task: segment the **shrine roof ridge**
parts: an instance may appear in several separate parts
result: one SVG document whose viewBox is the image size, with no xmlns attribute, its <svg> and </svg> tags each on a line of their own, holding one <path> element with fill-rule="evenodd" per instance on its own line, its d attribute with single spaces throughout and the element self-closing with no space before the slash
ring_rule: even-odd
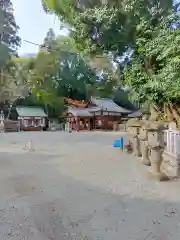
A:
<svg viewBox="0 0 180 240">
<path fill-rule="evenodd" d="M 100 107 L 101 110 L 106 110 L 112 112 L 125 113 L 129 113 L 133 112 L 117 105 L 112 99 L 108 98 L 92 97 L 91 98 L 91 102 L 97 106 Z"/>
</svg>

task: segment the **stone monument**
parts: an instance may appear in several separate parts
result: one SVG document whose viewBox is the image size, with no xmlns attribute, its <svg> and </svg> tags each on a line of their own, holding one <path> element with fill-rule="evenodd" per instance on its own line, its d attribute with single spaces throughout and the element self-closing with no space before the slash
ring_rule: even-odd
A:
<svg viewBox="0 0 180 240">
<path fill-rule="evenodd" d="M 164 125 L 157 122 L 150 122 L 149 120 L 149 123 L 147 123 L 146 127 L 148 131 L 148 145 L 150 149 L 150 153 L 149 157 L 151 164 L 151 170 L 148 175 L 153 178 L 160 181 L 164 181 L 169 179 L 165 173 L 161 171 L 161 165 L 163 160 L 162 155 L 164 147 L 163 133 Z"/>
<path fill-rule="evenodd" d="M 139 134 L 140 146 L 140 151 L 142 156 L 141 159 L 141 163 L 145 165 L 150 166 L 151 164 L 149 157 L 149 153 L 148 140 L 148 131 L 145 124 L 146 122 L 147 121 L 142 121 L 142 128 L 141 126 Z"/>
<path fill-rule="evenodd" d="M 30 141 L 26 144 L 25 145 L 23 149 L 23 150 L 27 150 L 31 152 L 34 152 L 35 150 L 33 146 L 33 144 L 32 140 L 28 140 Z"/>
<path fill-rule="evenodd" d="M 5 130 L 4 129 L 4 114 L 3 110 L 1 110 L 0 115 L 0 133 L 3 134 L 4 134 Z"/>
<path fill-rule="evenodd" d="M 133 155 L 139 157 L 141 156 L 140 149 L 140 144 L 138 136 L 141 125 L 139 120 L 135 119 L 131 119 L 127 122 L 127 126 L 128 136 L 129 142 L 131 146 L 133 151 Z"/>
</svg>

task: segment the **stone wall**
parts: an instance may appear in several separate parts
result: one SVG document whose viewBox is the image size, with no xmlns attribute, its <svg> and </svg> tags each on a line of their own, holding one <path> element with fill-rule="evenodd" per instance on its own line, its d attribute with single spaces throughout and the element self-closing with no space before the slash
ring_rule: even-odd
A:
<svg viewBox="0 0 180 240">
<path fill-rule="evenodd" d="M 132 148 L 132 154 L 140 158 L 140 162 L 145 165 L 150 166 L 150 170 L 147 175 L 160 181 L 169 179 L 173 177 L 180 177 L 180 163 L 175 159 L 172 160 L 173 156 L 168 156 L 165 151 L 164 134 L 164 130 L 167 126 L 165 124 L 146 120 L 142 120 L 130 119 L 127 123 L 128 138 L 129 144 Z"/>
</svg>

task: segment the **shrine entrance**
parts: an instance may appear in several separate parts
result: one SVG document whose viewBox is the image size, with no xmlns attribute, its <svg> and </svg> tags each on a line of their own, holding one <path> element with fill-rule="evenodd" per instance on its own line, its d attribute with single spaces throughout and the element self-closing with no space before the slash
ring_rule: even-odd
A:
<svg viewBox="0 0 180 240">
<path fill-rule="evenodd" d="M 79 108 L 75 108 L 71 107 L 73 108 L 69 108 L 64 117 L 67 119 L 68 125 L 71 130 L 78 131 L 83 130 L 88 131 L 98 129 L 108 130 L 112 130 L 115 122 L 120 122 L 121 120 L 121 113 L 107 111 L 97 110 L 97 112 L 95 108 L 83 108 L 85 109 Z"/>
</svg>

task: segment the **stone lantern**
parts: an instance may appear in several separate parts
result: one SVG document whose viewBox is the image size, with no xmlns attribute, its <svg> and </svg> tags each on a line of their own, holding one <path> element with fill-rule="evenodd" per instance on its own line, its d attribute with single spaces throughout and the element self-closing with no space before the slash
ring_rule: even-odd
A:
<svg viewBox="0 0 180 240">
<path fill-rule="evenodd" d="M 127 127 L 129 141 L 131 146 L 133 150 L 133 154 L 138 157 L 142 156 L 141 155 L 140 150 L 140 146 L 139 137 L 138 139 L 139 132 L 141 125 L 140 126 L 140 121 L 135 119 L 130 119 L 127 123 L 127 125 L 128 129 Z"/>
<path fill-rule="evenodd" d="M 4 114 L 3 110 L 1 110 L 0 115 L 0 132 L 3 133 L 4 133 L 4 126 L 5 128 L 4 123 Z"/>
<path fill-rule="evenodd" d="M 154 178 L 160 181 L 167 180 L 168 180 L 168 177 L 164 174 L 166 173 L 161 172 L 161 165 L 163 160 L 162 157 L 163 150 L 164 146 L 164 142 L 163 135 L 164 125 L 156 122 L 152 122 L 148 121 L 150 122 L 146 125 L 148 132 L 148 146 L 150 150 L 150 154 L 149 157 L 151 164 L 151 171 L 149 172 L 149 176 Z"/>
<path fill-rule="evenodd" d="M 146 120 L 142 121 L 142 127 L 140 129 L 139 133 L 140 147 L 140 151 L 142 156 L 141 161 L 141 163 L 145 165 L 150 166 L 151 164 L 149 157 L 149 153 L 148 140 L 148 129 L 146 127 L 146 121 L 144 121 Z"/>
</svg>

